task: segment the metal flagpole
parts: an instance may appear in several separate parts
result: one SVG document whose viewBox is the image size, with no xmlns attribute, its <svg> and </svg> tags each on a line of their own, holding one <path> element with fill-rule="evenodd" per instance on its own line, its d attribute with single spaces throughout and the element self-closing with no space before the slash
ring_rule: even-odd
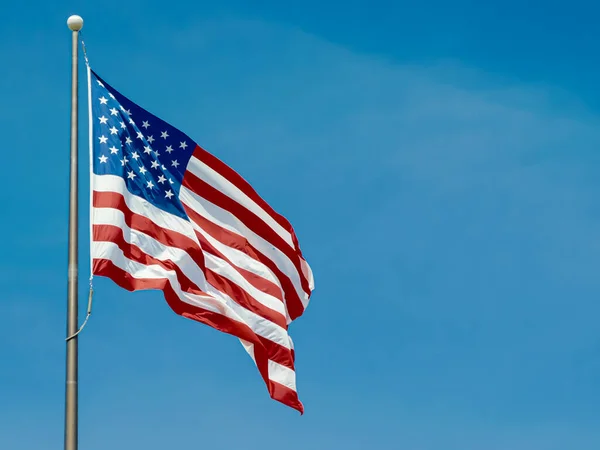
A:
<svg viewBox="0 0 600 450">
<path fill-rule="evenodd" d="M 77 338 L 78 324 L 78 173 L 78 36 L 83 24 L 83 19 L 79 16 L 73 15 L 67 19 L 67 24 L 72 33 L 72 72 L 70 166 L 69 221 L 68 248 L 68 286 L 67 319 L 66 368 L 65 424 L 64 450 L 77 450 L 78 444 L 78 344 Z"/>
</svg>

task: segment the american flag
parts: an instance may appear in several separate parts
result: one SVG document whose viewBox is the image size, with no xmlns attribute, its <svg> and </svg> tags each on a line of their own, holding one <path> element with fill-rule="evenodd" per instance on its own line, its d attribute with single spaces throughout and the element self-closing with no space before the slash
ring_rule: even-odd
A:
<svg viewBox="0 0 600 450">
<path fill-rule="evenodd" d="M 241 176 L 214 156 L 203 149 L 188 136 L 129 100 L 88 68 L 88 89 L 90 108 L 92 267 L 92 274 L 109 278 L 129 291 L 159 289 L 174 312 L 238 337 L 254 361 L 267 386 L 271 397 L 303 413 L 303 406 L 297 396 L 293 344 L 288 332 L 288 325 L 305 311 L 314 285 L 311 269 L 303 257 L 294 230 L 288 221 L 272 209 Z"/>
</svg>

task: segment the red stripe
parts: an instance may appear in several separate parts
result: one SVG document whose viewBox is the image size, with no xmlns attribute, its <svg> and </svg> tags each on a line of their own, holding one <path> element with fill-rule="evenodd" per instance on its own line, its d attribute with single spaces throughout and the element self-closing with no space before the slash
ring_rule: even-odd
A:
<svg viewBox="0 0 600 450">
<path fill-rule="evenodd" d="M 165 245 L 181 249 L 188 253 L 204 274 L 210 284 L 233 299 L 241 306 L 287 330 L 287 321 L 285 316 L 262 304 L 232 281 L 211 270 L 206 267 L 202 250 L 197 243 L 188 237 L 174 231 L 165 229 L 160 227 L 144 216 L 132 212 L 127 206 L 122 194 L 94 191 L 94 207 L 101 207 L 117 209 L 124 214 L 125 223 L 132 229 L 139 231 L 151 237 Z M 120 231 L 118 236 L 113 233 L 98 237 L 94 236 L 94 241 L 107 241 L 116 243 L 124 252 L 128 251 L 128 245 L 123 236 L 123 232 L 120 228 L 116 227 Z M 152 258 L 156 263 L 170 270 L 178 269 L 178 280 L 184 276 L 177 266 L 170 264 L 167 268 L 162 261 Z M 146 263 L 144 257 L 151 258 L 144 253 L 142 257 L 136 253 L 134 257 L 139 259 L 130 258 L 147 265 L 152 263 Z M 192 282 L 186 277 L 187 285 Z"/>
<path fill-rule="evenodd" d="M 303 405 L 300 401 L 297 392 L 290 388 L 274 381 L 269 380 L 270 384 L 272 398 L 276 399 L 281 402 L 299 411 L 302 415 L 304 411 Z"/>
<path fill-rule="evenodd" d="M 225 333 L 230 334 L 254 344 L 254 354 L 257 367 L 268 388 L 271 398 L 295 409 L 303 413 L 304 409 L 295 392 L 268 379 L 268 360 L 262 340 L 246 325 L 232 320 L 222 315 L 189 304 L 181 300 L 175 292 L 167 279 L 138 279 L 133 277 L 127 272 L 117 267 L 112 261 L 104 259 L 94 259 L 93 264 L 95 274 L 109 278 L 122 288 L 130 291 L 155 289 L 163 291 L 165 299 L 174 312 L 182 316 L 205 324 Z"/>
<path fill-rule="evenodd" d="M 190 219 L 194 222 L 204 231 L 223 244 L 243 252 L 250 257 L 260 262 L 270 269 L 275 276 L 279 281 L 284 292 L 288 313 L 293 320 L 302 315 L 304 311 L 304 307 L 290 278 L 280 270 L 274 262 L 251 245 L 246 238 L 230 231 L 206 219 L 184 204 L 184 208 Z"/>
<path fill-rule="evenodd" d="M 182 185 L 208 201 L 232 214 L 246 225 L 252 231 L 276 247 L 287 256 L 295 267 L 299 275 L 303 290 L 307 293 L 311 293 L 308 281 L 305 277 L 301 267 L 299 253 L 292 247 L 258 216 L 225 194 L 199 178 L 192 173 L 187 171 L 184 176 Z M 189 208 L 185 208 L 187 213 Z"/>
</svg>

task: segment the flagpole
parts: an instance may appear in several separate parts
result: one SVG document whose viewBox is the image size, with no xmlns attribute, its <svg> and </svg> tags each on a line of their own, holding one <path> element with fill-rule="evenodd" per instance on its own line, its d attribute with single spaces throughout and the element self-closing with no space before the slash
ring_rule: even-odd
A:
<svg viewBox="0 0 600 450">
<path fill-rule="evenodd" d="M 77 450 L 78 445 L 78 338 L 76 334 L 78 330 L 78 195 L 78 40 L 79 33 L 84 23 L 80 16 L 73 15 L 67 19 L 67 24 L 72 33 L 72 75 L 71 98 L 71 124 L 69 213 L 68 252 L 68 287 L 67 310 L 66 373 L 65 422 L 64 450 Z"/>
</svg>

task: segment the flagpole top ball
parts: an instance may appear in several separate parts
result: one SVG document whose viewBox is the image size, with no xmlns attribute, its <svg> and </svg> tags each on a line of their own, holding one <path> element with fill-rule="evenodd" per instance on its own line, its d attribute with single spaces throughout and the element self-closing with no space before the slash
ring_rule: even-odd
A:
<svg viewBox="0 0 600 450">
<path fill-rule="evenodd" d="M 68 26 L 70 30 L 74 31 L 78 31 L 82 29 L 83 25 L 83 20 L 80 16 L 76 15 L 73 15 L 68 18 L 67 23 Z"/>
</svg>

